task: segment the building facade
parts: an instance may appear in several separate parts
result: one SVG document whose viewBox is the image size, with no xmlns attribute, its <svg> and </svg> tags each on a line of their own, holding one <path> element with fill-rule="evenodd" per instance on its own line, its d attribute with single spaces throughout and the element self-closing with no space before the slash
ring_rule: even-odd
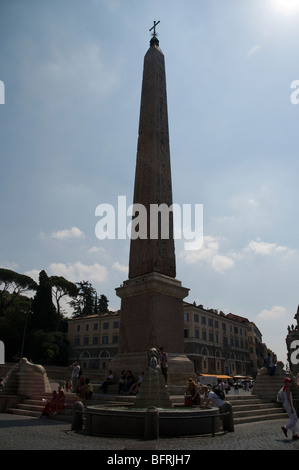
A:
<svg viewBox="0 0 299 470">
<path fill-rule="evenodd" d="M 193 304 L 184 303 L 184 320 L 185 352 L 189 358 L 193 361 L 195 372 L 206 374 L 227 375 L 232 377 L 237 375 L 244 376 L 252 375 L 252 365 L 250 360 L 248 334 L 249 328 L 248 323 L 241 324 L 223 313 L 212 309 L 208 310 L 204 309 L 202 305 L 197 306 Z"/>
<path fill-rule="evenodd" d="M 82 368 L 101 372 L 105 372 L 111 359 L 116 355 L 118 350 L 120 317 L 120 311 L 74 318 L 68 321 L 68 338 L 71 348 L 71 362 L 78 360 Z"/>
<path fill-rule="evenodd" d="M 195 373 L 235 376 L 255 376 L 258 368 L 262 367 L 264 347 L 261 333 L 254 323 L 243 317 L 231 314 L 225 314 L 212 309 L 205 309 L 202 305 L 198 306 L 184 302 L 184 340 L 185 354 L 193 362 Z M 79 360 L 82 368 L 97 371 L 103 373 L 108 370 L 110 361 L 117 355 L 119 341 L 120 311 L 74 318 L 68 321 L 68 337 L 71 347 L 71 361 Z"/>
</svg>

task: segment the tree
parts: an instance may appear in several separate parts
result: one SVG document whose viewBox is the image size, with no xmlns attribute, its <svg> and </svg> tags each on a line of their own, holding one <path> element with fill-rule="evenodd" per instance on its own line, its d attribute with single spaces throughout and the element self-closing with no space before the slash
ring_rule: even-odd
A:
<svg viewBox="0 0 299 470">
<path fill-rule="evenodd" d="M 78 289 L 78 294 L 76 299 L 69 302 L 69 304 L 74 310 L 73 317 L 84 316 L 94 313 L 94 309 L 96 296 L 96 292 L 92 285 L 87 281 L 82 281 L 77 283 Z"/>
<path fill-rule="evenodd" d="M 72 298 L 76 298 L 79 292 L 77 285 L 67 280 L 61 276 L 52 276 L 49 278 L 52 286 L 52 293 L 54 297 L 56 304 L 58 319 L 58 323 L 56 329 L 59 330 L 60 322 L 63 317 L 61 310 L 60 301 L 64 296 L 68 296 Z"/>
<path fill-rule="evenodd" d="M 39 273 L 39 284 L 34 298 L 32 303 L 31 328 L 35 330 L 51 331 L 55 331 L 59 320 L 57 312 L 52 300 L 52 284 L 49 277 L 44 270 Z"/>
<path fill-rule="evenodd" d="M 98 310 L 100 313 L 104 313 L 108 312 L 108 306 L 109 302 L 106 296 L 102 294 L 100 297 L 100 299 L 98 301 Z"/>
<path fill-rule="evenodd" d="M 6 307 L 4 314 L 0 318 L 0 339 L 5 343 L 5 359 L 9 362 L 20 358 L 23 353 L 23 345 L 25 353 L 26 351 L 27 340 L 25 336 L 27 328 L 27 320 L 29 317 L 31 310 L 31 305 L 32 299 L 26 296 L 18 295 L 13 302 Z"/>
<path fill-rule="evenodd" d="M 4 268 L 0 268 L 0 288 L 1 286 L 0 295 L 0 315 L 3 314 L 5 308 L 13 304 L 18 296 L 27 291 L 31 290 L 36 291 L 38 286 L 36 282 L 30 277 L 26 275 L 15 272 Z"/>
</svg>

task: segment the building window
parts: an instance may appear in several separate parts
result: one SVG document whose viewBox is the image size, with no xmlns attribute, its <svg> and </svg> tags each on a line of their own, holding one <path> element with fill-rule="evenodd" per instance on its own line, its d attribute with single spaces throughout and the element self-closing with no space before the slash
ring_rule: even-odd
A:
<svg viewBox="0 0 299 470">
<path fill-rule="evenodd" d="M 113 335 L 112 338 L 112 344 L 117 344 L 118 342 L 118 335 Z"/>
<path fill-rule="evenodd" d="M 75 341 L 74 342 L 75 346 L 79 346 L 80 344 L 80 337 L 75 337 Z"/>
<path fill-rule="evenodd" d="M 195 338 L 198 339 L 200 338 L 199 331 L 200 330 L 196 328 L 194 332 L 195 334 Z"/>
<path fill-rule="evenodd" d="M 119 321 L 114 321 L 113 324 L 113 329 L 118 329 L 119 327 Z"/>
<path fill-rule="evenodd" d="M 194 321 L 195 323 L 199 323 L 199 314 L 194 314 Z"/>
<path fill-rule="evenodd" d="M 206 317 L 204 316 L 202 316 L 201 320 L 202 324 L 204 324 L 205 326 L 206 322 Z"/>
<path fill-rule="evenodd" d="M 103 329 L 109 329 L 109 322 L 104 322 L 103 325 Z"/>
<path fill-rule="evenodd" d="M 187 329 L 184 329 L 184 338 L 189 338 L 189 329 L 185 328 Z"/>
<path fill-rule="evenodd" d="M 78 324 L 77 327 L 77 332 L 80 332 L 80 326 L 82 325 Z"/>
<path fill-rule="evenodd" d="M 99 339 L 98 336 L 94 336 L 93 339 L 93 344 L 96 345 L 97 345 L 99 341 L 97 340 Z"/>
<path fill-rule="evenodd" d="M 98 323 L 94 323 L 93 328 L 94 331 L 97 331 L 98 329 Z"/>
<path fill-rule="evenodd" d="M 102 338 L 102 344 L 108 344 L 108 335 L 103 335 Z"/>
<path fill-rule="evenodd" d="M 89 337 L 87 336 L 85 336 L 83 342 L 84 345 L 88 345 L 89 343 Z"/>
<path fill-rule="evenodd" d="M 184 313 L 184 322 L 188 322 L 189 320 L 189 314 L 188 313 Z"/>
</svg>

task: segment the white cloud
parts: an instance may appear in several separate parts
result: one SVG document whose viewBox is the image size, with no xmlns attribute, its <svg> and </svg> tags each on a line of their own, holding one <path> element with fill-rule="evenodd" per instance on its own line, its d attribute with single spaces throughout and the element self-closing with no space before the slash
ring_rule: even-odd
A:
<svg viewBox="0 0 299 470">
<path fill-rule="evenodd" d="M 288 253 L 293 250 L 289 250 L 286 246 L 281 246 L 274 243 L 265 242 L 259 239 L 255 240 L 253 240 L 249 242 L 247 246 L 245 247 L 245 251 L 250 251 L 256 254 L 267 255 L 271 255 L 275 253 L 283 253 L 288 254 Z"/>
<path fill-rule="evenodd" d="M 79 261 L 73 264 L 55 263 L 50 264 L 50 270 L 53 275 L 60 275 L 73 282 L 79 282 L 83 280 L 86 280 L 90 282 L 103 282 L 107 280 L 108 274 L 106 267 L 99 265 L 101 264 L 96 263 L 92 265 L 86 265 Z"/>
<path fill-rule="evenodd" d="M 219 253 L 220 248 L 219 243 L 220 238 L 218 238 L 211 236 L 204 236 L 203 241 L 202 248 L 198 250 L 190 250 L 181 252 L 180 256 L 184 259 L 187 264 L 192 264 L 204 262 L 210 265 L 215 272 L 222 273 L 230 269 L 234 266 L 234 261 L 235 255 L 232 253 L 228 255 L 223 255 Z"/>
<path fill-rule="evenodd" d="M 91 247 L 90 249 L 88 249 L 87 253 L 91 254 L 100 252 L 104 252 L 106 251 L 103 247 L 99 246 L 95 246 Z"/>
<path fill-rule="evenodd" d="M 57 231 L 52 233 L 51 237 L 55 239 L 60 240 L 74 238 L 83 238 L 84 236 L 84 234 L 79 228 L 75 227 L 70 228 L 72 229 L 68 229 Z"/>
<path fill-rule="evenodd" d="M 25 271 L 24 274 L 30 277 L 36 282 L 38 283 L 39 281 L 39 275 L 40 271 L 36 269 L 32 269 L 32 270 Z"/>
<path fill-rule="evenodd" d="M 258 320 L 263 321 L 273 320 L 280 319 L 286 316 L 286 310 L 284 307 L 280 306 L 273 306 L 271 310 L 263 309 L 257 316 Z"/>
<path fill-rule="evenodd" d="M 223 273 L 228 270 L 234 267 L 234 260 L 231 258 L 227 256 L 221 255 L 214 255 L 211 261 L 211 265 L 215 271 L 220 272 L 218 273 Z"/>
<path fill-rule="evenodd" d="M 127 274 L 128 272 L 128 266 L 123 265 L 118 262 L 114 262 L 116 263 L 113 263 L 112 268 L 118 271 L 123 272 Z"/>
</svg>

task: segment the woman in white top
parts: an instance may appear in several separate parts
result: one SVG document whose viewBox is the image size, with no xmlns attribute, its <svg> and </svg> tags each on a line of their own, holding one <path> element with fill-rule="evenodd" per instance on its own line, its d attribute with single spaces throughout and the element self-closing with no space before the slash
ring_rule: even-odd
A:
<svg viewBox="0 0 299 470">
<path fill-rule="evenodd" d="M 289 429 L 292 433 L 292 439 L 299 439 L 298 431 L 297 426 L 297 420 L 298 420 L 296 412 L 293 406 L 293 399 L 291 390 L 291 386 L 292 380 L 287 377 L 284 379 L 283 396 L 283 406 L 289 417 L 289 422 L 285 426 L 281 427 L 283 432 L 286 437 Z"/>
</svg>

